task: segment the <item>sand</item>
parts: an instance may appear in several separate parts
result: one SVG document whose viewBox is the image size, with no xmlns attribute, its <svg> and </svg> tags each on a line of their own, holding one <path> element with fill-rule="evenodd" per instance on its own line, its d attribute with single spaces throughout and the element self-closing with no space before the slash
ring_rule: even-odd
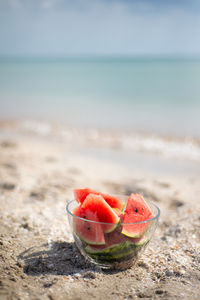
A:
<svg viewBox="0 0 200 300">
<path fill-rule="evenodd" d="M 25 132 L 14 124 L 2 124 L 0 134 L 0 260 L 0 299 L 132 299 L 200 299 L 200 177 L 198 172 L 189 172 L 183 168 L 178 172 L 163 172 L 157 164 L 141 168 L 137 165 L 133 168 L 133 163 L 129 165 L 105 155 L 100 157 L 87 151 L 91 148 L 91 140 L 87 139 L 87 148 L 82 136 L 76 137 L 73 143 L 67 140 L 63 141 L 56 134 L 46 135 L 42 132 L 35 134 L 29 131 Z M 72 198 L 72 188 L 86 186 L 115 194 L 128 194 L 132 192 L 140 192 L 147 198 L 155 202 L 161 208 L 161 215 L 159 225 L 151 242 L 134 267 L 123 271 L 104 271 L 84 260 L 75 248 L 69 226 L 65 209 L 66 202 Z M 176 164 L 176 160 L 169 160 L 164 163 L 168 165 Z M 200 165 L 197 161 L 195 165 L 196 171 Z M 115 143 L 114 151 L 120 151 Z M 106 152 L 106 145 L 101 145 L 102 149 Z M 132 152 L 133 160 L 136 154 Z"/>
</svg>

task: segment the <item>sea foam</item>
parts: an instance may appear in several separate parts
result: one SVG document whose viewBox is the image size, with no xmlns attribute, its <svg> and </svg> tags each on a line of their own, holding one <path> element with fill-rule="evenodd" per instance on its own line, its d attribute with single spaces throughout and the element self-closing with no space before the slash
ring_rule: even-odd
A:
<svg viewBox="0 0 200 300">
<path fill-rule="evenodd" d="M 49 122 L 40 122 L 32 120 L 28 120 L 20 123 L 21 129 L 26 132 L 43 136 L 50 136 L 55 139 L 63 142 L 70 143 L 70 145 L 89 147 L 94 147 L 121 150 L 119 149 L 130 150 L 137 153 L 139 152 L 148 153 L 174 159 L 185 160 L 200 161 L 200 144 L 199 140 L 191 137 L 183 138 L 169 137 L 153 134 L 144 134 L 123 131 L 98 129 L 92 128 L 74 128 L 62 125 L 47 123 Z"/>
</svg>

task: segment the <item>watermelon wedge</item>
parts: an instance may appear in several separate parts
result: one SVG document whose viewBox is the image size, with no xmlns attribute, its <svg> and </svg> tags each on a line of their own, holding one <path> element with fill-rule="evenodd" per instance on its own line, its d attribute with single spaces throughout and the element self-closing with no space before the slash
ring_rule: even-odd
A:
<svg viewBox="0 0 200 300">
<path fill-rule="evenodd" d="M 117 258 L 126 256 L 127 254 L 127 252 L 129 252 L 128 255 L 129 254 L 135 250 L 136 246 L 132 243 L 128 241 L 125 241 L 119 244 L 112 245 L 108 247 L 103 249 L 99 249 L 94 247 L 90 245 L 87 245 L 85 249 L 87 253 L 92 254 L 99 258 L 105 258 L 108 260 L 112 260 L 113 258 Z"/>
<path fill-rule="evenodd" d="M 110 224 L 101 224 L 103 231 L 106 233 L 113 231 L 118 225 L 120 218 L 104 199 L 101 195 L 91 194 L 89 194 L 84 201 L 81 206 L 83 209 L 92 211 L 92 212 L 96 214 L 100 222 L 107 223 L 112 223 Z"/>
<path fill-rule="evenodd" d="M 90 194 L 98 194 L 96 195 L 100 194 L 94 190 L 93 190 L 89 188 L 86 188 L 82 189 L 74 189 L 74 196 L 77 202 L 78 202 L 82 204 L 86 197 Z"/>
<path fill-rule="evenodd" d="M 115 197 L 108 194 L 100 193 L 100 194 L 112 208 L 116 208 L 122 211 L 124 209 L 125 203 L 121 200 Z"/>
<path fill-rule="evenodd" d="M 138 194 L 133 194 L 133 193 L 129 196 L 126 208 L 126 212 L 128 209 L 129 211 L 132 210 L 133 212 L 147 217 L 147 216 L 152 214 L 152 213 L 148 205 L 144 199 L 142 195 Z"/>
<path fill-rule="evenodd" d="M 150 222 L 145 222 L 146 221 L 153 218 L 154 217 L 148 205 L 142 196 L 138 194 L 131 194 L 129 198 L 128 199 L 127 205 L 124 214 L 123 219 L 122 234 L 123 234 L 129 237 L 136 238 L 140 238 L 144 233 L 150 225 Z M 140 222 L 144 222 L 145 223 L 138 223 Z M 133 223 L 135 224 L 130 224 Z"/>
<path fill-rule="evenodd" d="M 75 189 L 74 192 L 74 196 L 77 201 L 78 202 L 82 204 L 87 196 L 90 194 L 92 194 L 101 195 L 112 208 L 118 208 L 119 210 L 123 210 L 125 203 L 119 199 L 115 197 L 108 194 L 106 194 L 93 190 L 89 188 L 86 188 L 82 189 Z"/>
<path fill-rule="evenodd" d="M 78 217 L 81 218 L 86 219 L 84 220 L 73 217 L 73 225 L 75 233 L 80 237 L 80 239 L 89 244 L 97 245 L 101 245 L 105 244 L 104 233 L 101 224 L 95 222 L 99 222 L 96 212 L 93 212 L 88 209 L 87 210 L 83 209 L 80 205 L 74 209 L 73 214 Z M 94 222 L 90 222 L 90 221 L 94 221 Z"/>
</svg>

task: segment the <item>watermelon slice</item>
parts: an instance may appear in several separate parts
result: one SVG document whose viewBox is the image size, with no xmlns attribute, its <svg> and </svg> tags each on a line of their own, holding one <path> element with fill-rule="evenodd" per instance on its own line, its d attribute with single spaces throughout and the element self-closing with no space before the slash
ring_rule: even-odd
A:
<svg viewBox="0 0 200 300">
<path fill-rule="evenodd" d="M 81 218 L 86 219 L 84 220 L 73 217 L 73 225 L 75 233 L 80 237 L 80 239 L 89 244 L 98 245 L 100 245 L 105 244 L 104 233 L 101 224 L 95 222 L 99 222 L 96 212 L 93 212 L 88 209 L 87 210 L 83 209 L 80 205 L 74 209 L 73 214 L 78 217 Z M 91 222 L 87 220 L 95 221 Z"/>
<path fill-rule="evenodd" d="M 119 259 L 126 260 L 133 259 L 131 258 L 135 257 L 142 247 L 147 244 L 149 240 L 145 237 L 143 236 L 142 238 L 138 239 L 129 239 L 125 240 L 118 244 L 111 244 L 109 247 L 101 248 L 107 245 L 96 246 L 92 245 L 86 245 L 85 250 L 89 256 L 96 260 L 100 262 L 109 263 L 115 262 L 113 261 L 119 262 Z M 135 243 L 131 242 L 131 240 L 135 240 Z"/>
<path fill-rule="evenodd" d="M 130 210 L 130 209 L 135 213 L 145 216 L 152 214 L 150 209 L 148 205 L 144 199 L 142 195 L 138 194 L 133 194 L 133 193 L 129 196 L 126 209 Z"/>
<path fill-rule="evenodd" d="M 107 223 L 112 223 L 110 224 L 103 224 L 101 225 L 104 232 L 107 233 L 112 231 L 117 227 L 120 220 L 120 219 L 113 209 L 111 208 L 101 195 L 91 194 L 89 194 L 84 201 L 81 206 L 83 208 L 86 210 L 89 210 L 96 214 L 100 222 Z"/>
<path fill-rule="evenodd" d="M 126 236 L 122 234 L 121 233 L 122 226 L 118 226 L 117 229 L 110 233 L 105 234 L 105 245 L 87 245 L 85 248 L 86 253 L 92 258 L 102 263 L 113 263 L 114 261 L 119 262 L 119 260 L 125 260 L 130 259 L 137 255 L 137 254 L 142 247 L 147 244 L 149 240 L 147 236 L 145 235 L 144 235 L 140 238 L 131 238 Z"/>
<path fill-rule="evenodd" d="M 143 221 L 146 221 L 154 217 L 149 207 L 142 196 L 138 194 L 131 194 L 128 200 L 126 208 L 124 215 L 123 220 L 122 234 L 134 238 L 140 238 L 144 233 L 146 231 L 150 224 L 150 222 L 145 222 Z M 144 222 L 144 223 L 139 223 L 137 222 Z M 135 224 L 130 224 L 133 223 Z"/>
<path fill-rule="evenodd" d="M 82 204 L 86 197 L 90 194 L 96 194 L 98 195 L 99 193 L 89 188 L 84 188 L 86 189 L 74 189 L 74 196 L 77 202 L 81 203 Z"/>
<path fill-rule="evenodd" d="M 119 210 L 123 210 L 125 203 L 119 199 L 115 197 L 108 195 L 110 194 L 106 194 L 90 189 L 91 188 L 86 188 L 84 189 L 75 189 L 74 192 L 74 196 L 77 201 L 78 202 L 82 204 L 87 196 L 90 194 L 92 194 L 101 195 L 112 208 L 118 208 Z"/>
<path fill-rule="evenodd" d="M 121 257 L 126 256 L 128 251 L 131 250 L 135 250 L 136 246 L 132 243 L 128 241 L 125 241 L 119 244 L 115 244 L 103 249 L 96 248 L 90 245 L 87 245 L 85 249 L 87 253 L 92 254 L 93 254 L 98 257 L 104 259 L 102 258 L 112 259 L 117 257 Z"/>
<path fill-rule="evenodd" d="M 125 203 L 121 200 L 115 197 L 108 194 L 100 193 L 106 201 L 112 208 L 116 208 L 122 211 L 124 209 Z"/>
</svg>

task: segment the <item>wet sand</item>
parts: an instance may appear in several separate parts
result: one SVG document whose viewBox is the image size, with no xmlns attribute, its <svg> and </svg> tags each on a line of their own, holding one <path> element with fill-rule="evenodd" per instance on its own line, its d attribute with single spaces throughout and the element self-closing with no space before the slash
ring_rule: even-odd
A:
<svg viewBox="0 0 200 300">
<path fill-rule="evenodd" d="M 157 165 L 155 160 L 153 165 L 147 166 L 140 169 L 138 164 L 134 164 L 134 151 L 133 161 L 130 165 L 109 156 L 106 150 L 107 145 L 100 145 L 107 155 L 99 155 L 97 151 L 91 155 L 91 147 L 95 146 L 88 137 L 89 144 L 80 143 L 80 139 L 73 143 L 56 137 L 56 130 L 54 135 L 46 137 L 41 133 L 36 135 L 31 132 L 25 132 L 13 125 L 4 124 L 1 128 L 0 137 L 0 247 L 0 272 L 1 276 L 0 285 L 0 299 L 150 299 L 200 299 L 200 177 L 197 171 L 199 162 L 195 162 L 195 170 L 184 168 L 184 160 L 179 163 L 182 167 L 178 172 L 170 171 L 166 172 Z M 144 253 L 140 258 L 135 266 L 127 270 L 117 272 L 103 271 L 87 262 L 80 256 L 75 247 L 68 223 L 65 208 L 66 202 L 72 198 L 72 188 L 86 186 L 114 194 L 136 192 L 141 193 L 147 198 L 155 202 L 161 208 L 161 215 L 160 222 L 155 235 Z M 116 147 L 113 147 L 114 151 L 123 151 Z M 169 160 L 169 164 L 173 164 L 173 160 Z M 167 165 L 166 160 L 162 164 Z"/>
</svg>

